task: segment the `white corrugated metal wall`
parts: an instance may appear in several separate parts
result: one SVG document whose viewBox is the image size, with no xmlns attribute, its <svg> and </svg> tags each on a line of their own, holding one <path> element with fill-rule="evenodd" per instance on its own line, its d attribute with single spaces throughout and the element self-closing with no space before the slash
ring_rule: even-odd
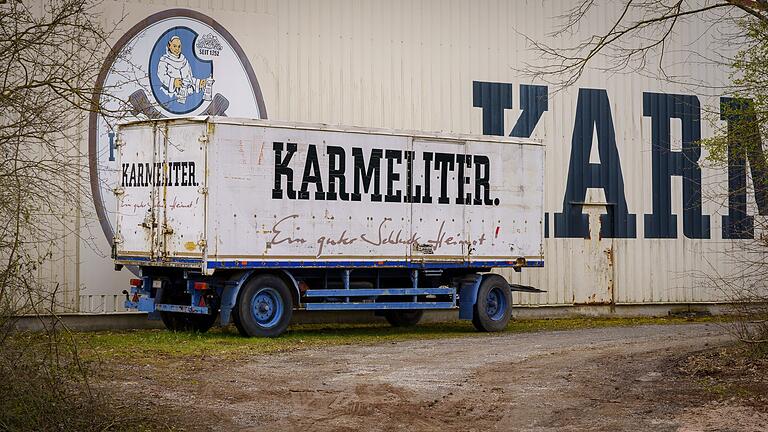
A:
<svg viewBox="0 0 768 432">
<path fill-rule="evenodd" d="M 190 8 L 210 16 L 228 30 L 242 46 L 260 83 L 269 119 L 329 123 L 371 127 L 483 134 L 483 109 L 473 106 L 473 82 L 511 83 L 514 108 L 504 111 L 504 133 L 508 135 L 520 114 L 520 84 L 538 84 L 519 70 L 539 59 L 523 35 L 543 41 L 554 28 L 557 19 L 573 1 L 271 1 L 215 1 L 181 1 L 107 2 L 102 5 L 105 23 L 114 22 L 125 10 L 127 17 L 115 37 L 152 13 L 174 8 Z M 727 268 L 717 253 L 729 243 L 720 240 L 722 203 L 704 200 L 702 212 L 710 216 L 711 239 L 687 239 L 683 234 L 681 178 L 672 177 L 672 212 L 679 215 L 677 239 L 646 239 L 642 215 L 652 213 L 651 120 L 643 115 L 643 91 L 698 95 L 703 111 L 716 111 L 718 100 L 712 89 L 697 85 L 703 82 L 715 87 L 727 79 L 727 71 L 699 62 L 694 53 L 706 53 L 718 45 L 710 22 L 693 21 L 680 27 L 665 55 L 666 72 L 682 80 L 683 85 L 657 80 L 649 73 L 612 74 L 591 70 L 572 88 L 557 93 L 550 85 L 548 107 L 532 133 L 548 145 L 546 206 L 550 237 L 545 241 L 546 269 L 525 270 L 518 280 L 549 290 L 543 295 L 519 295 L 518 302 L 532 304 L 699 302 L 716 301 L 717 293 L 706 290 L 693 273 L 708 271 L 711 262 L 720 270 Z M 605 210 L 601 205 L 585 205 L 584 212 L 593 214 L 591 239 L 553 238 L 554 213 L 562 213 L 579 88 L 604 89 L 608 95 L 629 213 L 636 215 L 637 238 L 598 238 L 596 217 Z M 119 294 L 130 275 L 112 272 L 109 249 L 90 209 L 80 224 L 79 262 L 66 261 L 61 264 L 68 274 L 76 274 L 82 312 L 120 310 Z M 581 26 L 583 36 L 608 24 L 621 6 L 607 2 Z M 725 173 L 703 169 L 706 185 L 726 182 Z M 673 151 L 680 139 L 680 127 L 672 121 Z M 702 117 L 702 136 L 711 135 L 710 124 Z M 604 201 L 601 190 L 590 190 L 595 202 Z"/>
</svg>

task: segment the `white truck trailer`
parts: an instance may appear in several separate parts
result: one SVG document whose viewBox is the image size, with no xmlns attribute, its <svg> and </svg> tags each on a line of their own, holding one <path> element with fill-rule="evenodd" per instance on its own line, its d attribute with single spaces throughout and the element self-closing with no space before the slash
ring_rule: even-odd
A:
<svg viewBox="0 0 768 432">
<path fill-rule="evenodd" d="M 139 275 L 126 293 L 126 307 L 146 311 L 173 330 L 207 331 L 218 319 L 223 326 L 233 321 L 241 334 L 249 336 L 278 336 L 287 329 L 294 309 L 334 311 L 374 310 L 396 326 L 416 324 L 425 309 L 459 309 L 459 317 L 471 320 L 480 331 L 501 331 L 511 318 L 512 290 L 538 291 L 534 288 L 510 284 L 492 269 L 542 267 L 544 147 L 536 141 L 514 138 L 420 133 L 215 117 L 197 117 L 134 122 L 121 125 L 117 133 L 118 167 L 115 189 L 118 216 L 113 251 L 116 269 L 132 265 Z"/>
</svg>

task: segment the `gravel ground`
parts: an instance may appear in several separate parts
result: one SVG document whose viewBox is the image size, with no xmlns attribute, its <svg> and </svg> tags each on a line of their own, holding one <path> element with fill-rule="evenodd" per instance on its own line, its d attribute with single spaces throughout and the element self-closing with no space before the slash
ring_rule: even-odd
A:
<svg viewBox="0 0 768 432">
<path fill-rule="evenodd" d="M 690 377 L 681 375 L 676 365 L 691 353 L 731 343 L 733 339 L 717 324 L 680 325 L 623 327 L 517 334 L 477 335 L 463 338 L 399 342 L 368 346 L 352 345 L 303 350 L 230 361 L 191 359 L 160 365 L 121 365 L 113 376 L 119 390 L 148 401 L 149 409 L 163 409 L 183 430 L 306 431 L 368 430 L 377 431 L 421 430 L 630 431 L 768 431 L 767 411 L 732 399 L 725 401 L 706 391 Z"/>
</svg>

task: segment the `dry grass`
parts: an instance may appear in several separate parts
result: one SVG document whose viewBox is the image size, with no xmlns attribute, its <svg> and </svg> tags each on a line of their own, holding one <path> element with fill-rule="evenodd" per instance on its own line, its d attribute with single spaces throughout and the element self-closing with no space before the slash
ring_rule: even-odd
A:
<svg viewBox="0 0 768 432">
<path fill-rule="evenodd" d="M 88 355 L 106 360 L 121 359 L 159 361 L 165 359 L 189 357 L 212 357 L 234 359 L 255 355 L 334 345 L 361 344 L 371 344 L 405 340 L 468 337 L 493 337 L 498 334 L 477 333 L 468 321 L 452 321 L 454 322 L 424 324 L 409 328 L 396 328 L 383 324 L 315 324 L 293 325 L 283 337 L 271 339 L 261 338 L 246 338 L 239 336 L 234 328 L 216 329 L 204 334 L 151 330 L 81 333 L 77 336 L 84 346 L 88 347 Z M 697 322 L 709 322 L 722 320 L 718 318 L 685 318 L 666 317 L 662 318 L 575 318 L 524 320 L 511 321 L 505 333 L 515 333 L 620 326 L 649 325 L 667 325 Z"/>
</svg>

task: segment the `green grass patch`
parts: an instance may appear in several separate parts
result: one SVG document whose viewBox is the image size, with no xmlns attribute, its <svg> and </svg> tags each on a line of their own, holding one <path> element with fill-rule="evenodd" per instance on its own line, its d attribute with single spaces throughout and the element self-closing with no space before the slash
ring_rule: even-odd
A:
<svg viewBox="0 0 768 432">
<path fill-rule="evenodd" d="M 458 321 L 442 323 L 427 323 L 409 328 L 394 328 L 384 324 L 295 324 L 282 336 L 274 339 L 241 337 L 233 327 L 215 329 L 205 334 L 185 333 L 176 333 L 163 330 L 144 330 L 109 332 L 78 333 L 77 337 L 82 341 L 87 355 L 97 356 L 104 359 L 121 358 L 156 360 L 186 358 L 215 357 L 229 359 L 301 349 L 352 344 L 374 344 L 400 341 L 453 338 L 460 337 L 496 337 L 501 334 L 623 326 L 659 324 L 675 324 L 718 321 L 718 318 L 579 318 L 545 319 L 511 321 L 505 333 L 477 333 L 470 322 Z"/>
<path fill-rule="evenodd" d="M 756 389 L 736 383 L 730 382 L 723 382 L 711 377 L 710 378 L 697 380 L 697 382 L 705 391 L 722 399 L 735 398 L 744 398 L 757 397 L 761 396 L 760 389 Z"/>
</svg>

